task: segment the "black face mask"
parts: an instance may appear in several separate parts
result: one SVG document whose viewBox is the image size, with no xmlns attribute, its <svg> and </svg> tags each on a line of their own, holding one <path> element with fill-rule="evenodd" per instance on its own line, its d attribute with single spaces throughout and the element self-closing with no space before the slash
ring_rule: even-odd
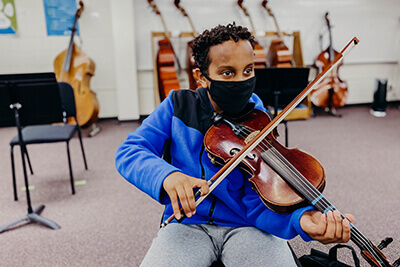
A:
<svg viewBox="0 0 400 267">
<path fill-rule="evenodd" d="M 256 78 L 255 76 L 246 80 L 240 81 L 225 81 L 213 80 L 205 74 L 203 74 L 211 83 L 210 87 L 208 90 L 214 102 L 225 112 L 231 114 L 237 114 L 244 110 L 254 90 L 256 82 Z"/>
</svg>

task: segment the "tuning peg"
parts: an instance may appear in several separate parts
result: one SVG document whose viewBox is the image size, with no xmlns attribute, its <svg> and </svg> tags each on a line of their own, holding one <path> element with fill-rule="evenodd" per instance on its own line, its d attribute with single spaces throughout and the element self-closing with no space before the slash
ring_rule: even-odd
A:
<svg viewBox="0 0 400 267">
<path fill-rule="evenodd" d="M 396 260 L 393 264 L 394 267 L 396 267 L 400 266 L 400 258 Z"/>
<path fill-rule="evenodd" d="M 393 240 L 393 238 L 389 237 L 385 238 L 384 240 L 382 240 L 378 246 L 379 249 L 381 250 L 387 247 Z"/>
</svg>

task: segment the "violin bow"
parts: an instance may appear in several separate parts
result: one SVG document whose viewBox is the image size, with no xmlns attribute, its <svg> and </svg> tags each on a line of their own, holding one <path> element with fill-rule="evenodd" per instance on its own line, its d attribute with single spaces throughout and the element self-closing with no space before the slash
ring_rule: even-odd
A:
<svg viewBox="0 0 400 267">
<path fill-rule="evenodd" d="M 310 93 L 319 82 L 323 80 L 328 73 L 342 61 L 344 57 L 353 47 L 359 43 L 359 41 L 355 36 L 342 50 L 328 66 L 323 72 L 322 72 L 290 103 L 266 126 L 250 141 L 226 164 L 209 180 L 207 182 L 209 186 L 209 192 L 205 195 L 200 197 L 201 193 L 200 189 L 196 191 L 195 195 L 196 201 L 196 207 L 220 184 L 233 169 L 237 167 L 240 163 L 260 142 L 265 139 L 294 108 L 303 101 L 306 96 Z M 174 214 L 173 213 L 169 218 L 162 223 L 162 227 L 164 227 L 170 223 L 174 218 Z M 178 221 L 181 222 L 186 216 L 181 207 L 181 219 Z"/>
</svg>

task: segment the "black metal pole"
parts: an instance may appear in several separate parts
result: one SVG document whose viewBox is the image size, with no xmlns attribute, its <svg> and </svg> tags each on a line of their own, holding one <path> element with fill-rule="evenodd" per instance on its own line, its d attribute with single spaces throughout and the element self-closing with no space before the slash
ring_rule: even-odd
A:
<svg viewBox="0 0 400 267">
<path fill-rule="evenodd" d="M 21 108 L 21 104 L 17 103 L 15 103 L 10 105 L 10 108 L 13 110 L 15 118 L 17 128 L 18 132 L 19 143 L 21 152 L 21 154 L 23 169 L 24 178 L 26 195 L 27 199 L 28 213 L 32 213 L 33 212 L 31 204 L 29 188 L 27 176 L 26 165 L 24 156 L 26 152 L 26 148 L 22 138 L 21 124 L 20 123 L 19 114 L 18 110 Z"/>
<path fill-rule="evenodd" d="M 32 209 L 30 197 L 29 187 L 26 169 L 25 157 L 26 147 L 22 137 L 22 133 L 18 110 L 22 107 L 20 103 L 15 103 L 10 105 L 10 107 L 14 112 L 17 127 L 18 131 L 19 144 L 21 149 L 21 153 L 22 161 L 26 191 L 28 211 L 28 214 L 17 220 L 9 223 L 0 227 L 0 233 L 10 229 L 18 225 L 23 222 L 31 223 L 32 222 L 36 223 L 40 223 L 54 230 L 62 229 L 57 223 L 50 220 L 40 216 L 40 214 L 43 210 L 45 206 L 41 205 L 34 210 Z"/>
</svg>

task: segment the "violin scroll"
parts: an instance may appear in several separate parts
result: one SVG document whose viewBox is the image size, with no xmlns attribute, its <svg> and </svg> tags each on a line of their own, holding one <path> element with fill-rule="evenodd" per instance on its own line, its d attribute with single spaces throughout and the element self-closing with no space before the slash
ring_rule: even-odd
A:
<svg viewBox="0 0 400 267">
<path fill-rule="evenodd" d="M 79 19 L 84 9 L 84 5 L 82 1 L 79 1 L 79 6 L 80 6 L 76 11 L 75 16 L 78 20 Z"/>
<path fill-rule="evenodd" d="M 183 15 L 183 16 L 187 17 L 188 15 L 183 7 L 180 6 L 180 0 L 175 0 L 174 3 L 175 6 L 180 10 Z"/>
<path fill-rule="evenodd" d="M 375 267 L 396 267 L 400 266 L 400 258 L 398 259 L 392 264 L 388 261 L 386 256 L 385 256 L 381 250 L 391 243 L 393 239 L 390 237 L 385 238 L 387 239 L 382 240 L 378 247 L 374 245 L 371 243 L 369 247 L 366 249 L 362 249 L 361 252 L 362 257 L 372 266 Z M 381 246 L 383 248 L 378 248 Z"/>
<path fill-rule="evenodd" d="M 249 17 L 250 16 L 248 12 L 246 7 L 243 6 L 243 0 L 238 0 L 237 2 L 238 6 L 242 9 L 245 15 Z"/>
<path fill-rule="evenodd" d="M 152 8 L 154 12 L 158 15 L 161 15 L 161 13 L 158 8 L 156 4 L 155 4 L 153 0 L 147 0 L 147 1 Z"/>
<path fill-rule="evenodd" d="M 274 17 L 274 15 L 272 11 L 267 5 L 268 1 L 267 0 L 263 0 L 261 4 L 267 11 L 268 13 L 271 17 Z"/>
</svg>

